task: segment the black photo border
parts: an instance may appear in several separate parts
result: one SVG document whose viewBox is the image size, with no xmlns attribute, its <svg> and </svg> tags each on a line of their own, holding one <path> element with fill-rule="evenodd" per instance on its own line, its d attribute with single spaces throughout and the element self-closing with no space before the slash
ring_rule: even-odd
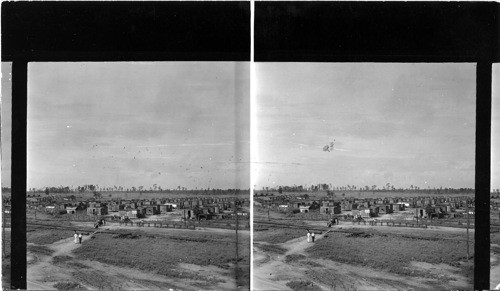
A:
<svg viewBox="0 0 500 291">
<path fill-rule="evenodd" d="M 2 2 L 2 62 L 12 62 L 12 219 L 11 288 L 26 289 L 26 168 L 27 68 L 29 62 L 124 61 L 250 61 L 250 2 Z M 489 208 L 491 124 L 491 75 L 492 63 L 499 62 L 499 3 L 493 2 L 257 2 L 255 4 L 255 44 L 254 57 L 256 62 L 464 62 L 477 63 L 476 84 L 476 166 L 475 181 L 476 197 L 474 290 L 489 289 Z"/>
</svg>

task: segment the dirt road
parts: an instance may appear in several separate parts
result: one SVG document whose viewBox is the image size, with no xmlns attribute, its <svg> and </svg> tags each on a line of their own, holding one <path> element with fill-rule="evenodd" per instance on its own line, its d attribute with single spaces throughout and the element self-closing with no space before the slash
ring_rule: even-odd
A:
<svg viewBox="0 0 500 291">
<path fill-rule="evenodd" d="M 321 259 L 310 260 L 306 251 L 313 244 L 307 242 L 305 237 L 295 239 L 277 245 L 286 249 L 286 253 L 282 255 L 264 251 L 254 244 L 253 290 L 291 290 L 286 284 L 292 281 L 309 281 L 319 289 L 326 290 L 385 290 L 389 289 L 404 290 L 433 290 L 442 289 L 442 285 L 439 281 L 427 278 L 408 277 L 366 267 L 362 267 Z M 415 268 L 439 270 L 445 276 L 452 278 L 448 286 L 452 289 L 467 289 L 467 280 L 456 273 L 454 268 L 446 265 L 421 264 L 413 262 Z M 328 232 L 316 236 L 316 240 L 321 240 Z M 341 227 L 336 225 L 332 230 Z M 264 244 L 263 242 L 254 242 Z"/>
</svg>

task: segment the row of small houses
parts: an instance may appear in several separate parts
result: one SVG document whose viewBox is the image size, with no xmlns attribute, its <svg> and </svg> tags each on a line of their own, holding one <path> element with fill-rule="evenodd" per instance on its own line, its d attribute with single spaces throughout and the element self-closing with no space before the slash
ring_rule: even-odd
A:
<svg viewBox="0 0 500 291">
<path fill-rule="evenodd" d="M 307 206 L 310 205 L 314 207 L 313 203 L 316 203 L 318 209 L 324 201 L 329 202 L 329 203 L 336 202 L 341 206 L 341 210 L 346 211 L 356 209 L 359 205 L 363 205 L 366 208 L 376 205 L 404 204 L 406 208 L 424 208 L 429 205 L 433 206 L 436 205 L 449 205 L 453 209 L 465 207 L 467 203 L 467 199 L 469 199 L 469 206 L 471 202 L 471 199 L 466 197 L 422 197 L 388 198 L 376 198 L 358 199 L 354 198 L 348 199 L 332 199 L 310 200 L 306 201 L 297 199 L 289 196 L 277 196 L 273 197 L 263 197 L 255 198 L 255 201 L 259 204 L 266 206 L 277 207 L 281 205 L 290 205 L 288 206 L 297 208 L 301 205 Z"/>
<path fill-rule="evenodd" d="M 199 206 L 197 205 L 192 208 L 184 208 L 184 215 L 186 219 L 202 219 L 225 218 L 233 215 L 234 209 L 234 204 L 230 205 L 222 205 L 223 207 L 219 204 L 214 204 L 210 205 Z M 116 210 L 116 208 L 109 210 L 112 212 L 118 212 L 118 216 L 125 218 L 141 218 L 152 215 L 165 214 L 172 211 L 178 206 L 172 203 L 165 203 L 167 204 L 139 206 L 135 208 L 127 207 L 123 209 Z M 87 215 L 109 215 L 107 206 L 99 203 L 91 203 L 87 210 Z M 245 215 L 247 214 L 239 212 L 239 215 Z"/>
<path fill-rule="evenodd" d="M 158 199 L 144 199 L 122 200 L 108 200 L 94 201 L 107 204 L 111 211 L 118 211 L 127 208 L 135 209 L 141 207 L 172 204 L 174 208 L 187 209 L 199 206 L 203 206 L 217 204 L 222 206 L 220 207 L 228 207 L 237 205 L 240 206 L 249 205 L 249 199 L 243 199 L 231 197 L 229 198 L 208 198 L 198 199 L 194 198 Z M 43 198 L 28 198 L 27 200 L 28 206 L 33 205 L 45 204 L 64 205 L 73 205 L 77 207 L 82 203 L 87 204 L 91 202 L 75 202 L 58 200 L 46 201 L 42 201 Z"/>
<path fill-rule="evenodd" d="M 107 203 L 93 202 L 84 203 L 82 202 L 72 202 L 36 206 L 28 205 L 29 208 L 35 208 L 39 210 L 44 210 L 51 213 L 60 213 L 75 214 L 80 210 L 86 210 L 87 215 L 98 216 L 108 215 L 111 212 L 118 212 L 120 217 L 139 218 L 150 215 L 165 214 L 172 211 L 177 208 L 186 209 L 186 214 L 187 218 L 192 218 L 196 215 L 200 217 L 208 218 L 233 211 L 236 206 L 243 205 L 237 201 L 221 202 L 214 204 L 202 204 L 198 202 L 188 201 L 193 203 L 180 203 L 181 207 L 175 203 L 153 204 L 148 201 L 137 201 L 124 200 L 120 201 L 111 201 Z M 210 201 L 206 200 L 203 203 Z"/>
<path fill-rule="evenodd" d="M 285 201 L 277 199 L 264 199 L 269 197 L 255 199 L 256 204 L 284 210 L 289 209 L 297 209 L 302 213 L 306 213 L 312 211 L 319 211 L 320 214 L 340 214 L 344 211 L 352 211 L 353 216 L 370 217 L 386 214 L 395 213 L 406 210 L 408 208 L 415 208 L 415 216 L 424 217 L 428 216 L 427 210 L 432 209 L 432 213 L 435 213 L 437 217 L 446 215 L 452 212 L 462 212 L 466 206 L 467 202 L 466 198 L 451 197 L 456 199 L 446 199 L 450 197 L 434 198 L 420 198 L 412 199 L 404 198 L 366 199 L 320 200 L 299 201 L 295 200 L 291 201 Z M 474 207 L 469 200 L 469 207 Z"/>
</svg>

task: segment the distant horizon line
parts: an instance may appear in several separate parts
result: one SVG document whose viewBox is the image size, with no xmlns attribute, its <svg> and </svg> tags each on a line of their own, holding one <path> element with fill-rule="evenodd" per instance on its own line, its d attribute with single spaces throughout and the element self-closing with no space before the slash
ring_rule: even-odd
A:
<svg viewBox="0 0 500 291">
<path fill-rule="evenodd" d="M 39 191 L 43 191 L 46 189 L 67 189 L 71 191 L 108 191 L 126 192 L 135 191 L 190 191 L 195 190 L 199 191 L 212 190 L 251 190 L 251 187 L 245 188 L 237 188 L 199 187 L 191 188 L 180 186 L 172 188 L 164 188 L 160 185 L 147 187 L 141 186 L 136 187 L 136 186 L 127 187 L 114 185 L 106 187 L 87 187 L 90 186 L 94 186 L 92 183 L 87 185 L 79 186 L 51 186 L 29 187 L 25 190 L 28 192 Z M 388 191 L 407 190 L 433 190 L 456 189 L 461 189 L 476 190 L 472 187 L 432 187 L 422 188 L 418 186 L 411 185 L 408 187 L 376 187 L 370 186 L 356 187 L 336 186 L 329 188 L 314 187 L 327 184 L 315 184 L 308 187 L 303 187 L 302 185 L 290 186 L 285 185 L 254 187 L 253 191 L 278 191 L 280 187 L 284 191 L 288 190 L 301 191 L 306 191 L 310 190 L 317 191 L 371 191 L 384 190 Z M 2 186 L 1 189 L 11 189 L 11 186 Z M 500 190 L 493 187 L 490 190 Z"/>
</svg>

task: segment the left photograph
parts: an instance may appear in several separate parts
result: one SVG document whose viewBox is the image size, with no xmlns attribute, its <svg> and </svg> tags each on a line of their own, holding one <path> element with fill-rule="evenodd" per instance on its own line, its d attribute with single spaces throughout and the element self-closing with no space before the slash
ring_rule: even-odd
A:
<svg viewBox="0 0 500 291">
<path fill-rule="evenodd" d="M 28 63 L 27 165 L 27 289 L 79 289 L 244 290 L 250 290 L 250 65 L 246 62 L 110 62 L 74 63 Z"/>
</svg>

